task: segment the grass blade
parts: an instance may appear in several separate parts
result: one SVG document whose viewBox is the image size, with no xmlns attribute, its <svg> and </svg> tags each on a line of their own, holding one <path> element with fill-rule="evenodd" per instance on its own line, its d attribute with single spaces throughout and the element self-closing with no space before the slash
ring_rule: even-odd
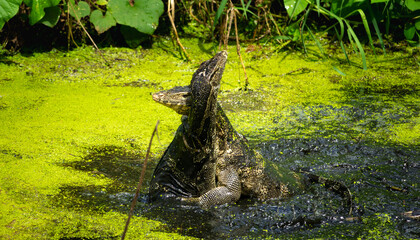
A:
<svg viewBox="0 0 420 240">
<path fill-rule="evenodd" d="M 320 9 L 319 11 L 320 7 L 320 0 L 316 0 L 317 10 L 318 14 L 318 18 L 320 15 Z"/>
<path fill-rule="evenodd" d="M 339 40 L 340 46 L 345 56 L 348 63 L 349 65 L 350 63 L 350 61 L 348 56 L 344 45 L 342 40 Z M 335 30 L 337 35 L 338 35 L 338 32 L 335 26 L 334 29 Z"/>
<path fill-rule="evenodd" d="M 212 32 L 214 31 L 216 24 L 217 26 L 218 21 L 224 10 L 226 6 L 227 2 L 227 0 L 222 0 L 218 9 L 217 10 L 215 18 L 213 24 L 212 28 Z"/>
<path fill-rule="evenodd" d="M 336 19 L 339 22 L 340 26 L 340 34 L 338 34 L 338 39 L 341 41 L 343 38 L 345 32 L 344 30 L 344 26 L 343 19 L 340 17 L 339 17 L 330 11 L 322 7 L 318 6 L 316 6 L 318 10 L 320 10 L 325 14 Z"/>
<path fill-rule="evenodd" d="M 384 55 L 386 55 L 386 53 L 384 43 L 382 38 L 381 33 L 379 29 L 378 23 L 377 23 L 375 14 L 373 13 L 372 9 L 369 4 L 369 12 L 372 17 L 372 23 L 374 27 L 376 34 L 380 42 L 381 47 L 383 51 Z"/>
<path fill-rule="evenodd" d="M 257 17 L 258 17 L 256 14 L 246 8 L 240 7 L 234 7 L 238 10 L 244 11 L 243 12 L 243 16 L 244 14 L 245 19 L 249 19 L 247 17 L 247 13 L 249 13 L 254 16 Z"/>
<path fill-rule="evenodd" d="M 349 30 L 347 28 L 347 33 L 350 43 L 353 48 L 353 51 L 357 53 L 358 53 L 358 50 L 356 45 L 351 34 Z"/>
<path fill-rule="evenodd" d="M 302 20 L 303 22 L 300 28 L 300 33 L 302 42 L 304 49 L 305 54 L 307 57 L 307 51 L 304 38 L 303 33 L 303 31 L 306 25 L 306 21 L 310 11 L 310 9 L 308 9 L 308 10 L 304 16 Z"/>
<path fill-rule="evenodd" d="M 340 75 L 345 76 L 346 76 L 346 74 L 340 70 L 335 66 L 334 65 L 332 66 L 334 70 L 338 72 Z"/>
<path fill-rule="evenodd" d="M 367 70 L 366 58 L 364 50 L 357 36 L 353 30 L 350 25 L 346 20 L 345 22 L 346 24 L 348 29 L 349 35 L 350 38 L 350 34 L 351 35 L 355 42 L 359 50 L 360 54 L 362 58 L 363 68 L 365 70 Z"/>
<path fill-rule="evenodd" d="M 320 42 L 312 32 L 308 26 L 306 26 L 307 30 L 312 38 L 313 39 L 320 50 L 322 55 L 325 57 L 326 55 L 321 43 Z"/>
<path fill-rule="evenodd" d="M 376 56 L 376 52 L 374 47 L 372 38 L 370 30 L 365 13 L 360 9 L 355 9 L 357 10 L 353 11 L 346 16 L 345 18 L 346 18 L 352 15 L 357 12 L 360 14 L 362 21 L 363 24 L 369 40 L 369 42 L 373 51 L 375 56 Z"/>
</svg>

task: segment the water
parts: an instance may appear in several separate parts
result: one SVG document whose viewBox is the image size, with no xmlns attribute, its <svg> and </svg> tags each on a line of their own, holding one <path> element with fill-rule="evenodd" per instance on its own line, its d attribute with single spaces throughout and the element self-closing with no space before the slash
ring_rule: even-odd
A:
<svg viewBox="0 0 420 240">
<path fill-rule="evenodd" d="M 143 215 L 166 222 L 171 230 L 179 232 L 186 235 L 209 239 L 266 237 L 270 236 L 282 238 L 294 236 L 307 237 L 347 237 L 351 238 L 360 237 L 362 232 L 377 228 L 389 231 L 391 236 L 398 236 L 410 238 L 418 238 L 420 233 L 419 221 L 401 216 L 405 212 L 418 209 L 420 197 L 418 186 L 420 169 L 419 162 L 420 151 L 407 148 L 387 146 L 376 146 L 364 143 L 352 143 L 331 139 L 284 139 L 258 144 L 257 147 L 263 156 L 291 168 L 300 167 L 308 163 L 312 163 L 310 167 L 313 172 L 346 183 L 352 192 L 354 199 L 353 211 L 351 215 L 344 206 L 341 198 L 318 185 L 313 185 L 311 190 L 306 193 L 295 196 L 286 201 L 272 200 L 265 202 L 260 202 L 254 199 L 243 199 L 236 204 L 219 206 L 206 211 L 190 206 L 181 207 L 173 205 L 153 205 L 138 211 Z M 336 228 L 347 226 L 337 232 Z M 384 221 L 379 224 L 374 221 Z M 385 221 L 380 218 L 390 219 Z"/>
<path fill-rule="evenodd" d="M 180 233 L 184 235 L 210 239 L 243 239 L 269 236 L 283 238 L 292 236 L 305 238 L 310 237 L 342 236 L 351 238 L 363 236 L 363 232 L 369 229 L 379 229 L 382 235 L 385 229 L 390 235 L 411 238 L 418 238 L 420 233 L 419 221 L 403 216 L 404 212 L 419 210 L 420 195 L 418 186 L 420 173 L 420 149 L 398 146 L 386 146 L 367 143 L 324 138 L 316 139 L 281 139 L 254 144 L 256 149 L 266 158 L 290 168 L 306 168 L 317 174 L 344 182 L 350 189 L 354 198 L 354 204 L 351 215 L 340 197 L 318 185 L 313 185 L 308 192 L 295 196 L 286 201 L 274 200 L 263 202 L 253 199 L 242 199 L 236 204 L 217 206 L 206 211 L 194 206 L 183 206 L 171 202 L 151 204 L 147 203 L 147 181 L 138 202 L 135 214 L 166 223 L 164 231 Z M 109 146 L 90 150 L 81 162 L 71 163 L 74 168 L 103 175 L 115 181 L 106 188 L 100 187 L 63 187 L 60 195 L 56 196 L 55 202 L 63 204 L 70 208 L 75 207 L 96 210 L 116 211 L 127 212 L 133 196 L 133 188 L 136 184 L 141 166 L 135 162 L 139 155 L 130 155 L 118 148 Z M 150 179 L 152 171 L 148 170 L 146 181 Z"/>
<path fill-rule="evenodd" d="M 177 232 L 184 235 L 215 239 L 277 238 L 380 239 L 419 238 L 419 222 L 411 216 L 419 214 L 419 191 L 420 103 L 418 58 L 413 49 L 405 49 L 398 52 L 387 52 L 387 56 L 368 54 L 369 70 L 361 71 L 355 55 L 349 52 L 352 64 L 345 64 L 345 57 L 331 52 L 331 58 L 304 57 L 293 51 L 272 53 L 269 48 L 243 54 L 251 90 L 246 92 L 238 91 L 244 84 L 239 61 L 235 53 L 235 46 L 230 46 L 229 63 L 225 70 L 218 99 L 236 129 L 250 140 L 253 147 L 268 159 L 293 169 L 304 168 L 323 176 L 346 183 L 354 195 L 354 207 L 352 215 L 342 205 L 341 198 L 316 184 L 308 191 L 284 201 L 272 200 L 263 203 L 253 199 L 241 199 L 237 204 L 221 206 L 205 211 L 193 206 L 182 206 L 172 203 L 164 205 L 147 203 L 148 184 L 153 170 L 179 123 L 178 115 L 152 101 L 150 93 L 180 85 L 187 85 L 199 63 L 211 57 L 198 48 L 195 39 L 186 39 L 193 54 L 193 63 L 185 63 L 170 51 L 154 50 L 102 49 L 102 53 L 106 59 L 128 59 L 115 62 L 104 68 L 103 61 L 92 48 L 86 47 L 67 52 L 36 53 L 32 56 L 2 55 L 0 84 L 1 146 L 1 166 L 0 197 L 3 216 L 1 236 L 15 239 L 42 238 L 119 238 L 135 191 L 150 134 L 156 120 L 161 120 L 160 131 L 163 147 L 155 140 L 152 155 L 135 214 L 166 223 L 162 228 L 159 223 L 136 217 L 129 229 L 134 236 L 173 237 L 166 233 Z M 336 66 L 347 75 L 342 77 L 330 66 Z"/>
</svg>

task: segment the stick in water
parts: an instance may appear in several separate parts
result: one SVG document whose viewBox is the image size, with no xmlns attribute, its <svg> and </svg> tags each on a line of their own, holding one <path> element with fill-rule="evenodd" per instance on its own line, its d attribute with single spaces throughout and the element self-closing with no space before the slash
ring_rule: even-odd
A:
<svg viewBox="0 0 420 240">
<path fill-rule="evenodd" d="M 154 136 L 157 131 L 159 120 L 158 120 L 155 127 L 150 140 L 146 155 L 142 170 L 139 181 L 134 198 L 132 202 L 130 210 L 123 233 L 121 237 L 121 240 L 124 240 L 125 238 L 126 232 L 127 232 L 131 217 L 132 217 L 135 206 L 137 202 L 140 190 L 144 177 L 146 169 L 148 157 L 149 157 L 152 141 Z"/>
</svg>

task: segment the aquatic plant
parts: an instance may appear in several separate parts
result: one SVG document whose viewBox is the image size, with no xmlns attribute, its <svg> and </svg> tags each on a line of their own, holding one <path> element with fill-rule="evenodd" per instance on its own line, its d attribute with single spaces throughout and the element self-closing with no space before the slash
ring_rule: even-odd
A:
<svg viewBox="0 0 420 240">
<path fill-rule="evenodd" d="M 68 29 L 68 33 L 72 38 L 72 19 L 75 19 L 82 28 L 84 24 L 92 23 L 99 35 L 117 24 L 121 26 L 121 32 L 129 46 L 137 46 L 147 35 L 151 35 L 156 29 L 158 25 L 159 19 L 163 12 L 163 4 L 161 0 L 141 0 L 121 1 L 117 0 L 83 1 L 67 0 L 63 1 L 59 0 L 46 1 L 40 0 L 0 0 L 0 31 L 5 23 L 19 12 L 21 8 L 20 16 L 29 18 L 29 24 L 32 25 L 39 23 L 52 28 L 58 23 L 60 16 L 65 15 Z"/>
<path fill-rule="evenodd" d="M 286 167 L 311 167 L 318 173 L 346 183 L 354 193 L 355 201 L 364 211 L 360 220 L 348 221 L 333 210 L 341 203 L 331 195 L 308 194 L 286 202 L 242 202 L 237 205 L 222 206 L 208 215 L 195 208 L 181 212 L 179 207 L 169 209 L 146 203 L 147 183 L 158 160 L 170 142 L 180 122 L 180 115 L 152 101 L 151 93 L 177 86 L 187 86 L 198 65 L 212 56 L 203 49 L 210 49 L 214 43 L 197 44 L 198 39 L 183 39 L 192 57 L 189 63 L 178 57 L 169 39 L 158 39 L 152 49 L 103 48 L 103 56 L 110 64 L 106 66 L 93 47 L 86 46 L 68 51 L 53 50 L 49 52 L 28 54 L 1 54 L 0 62 L 0 238 L 10 239 L 119 238 L 122 233 L 155 121 L 160 119 L 159 140 L 152 145 L 150 162 L 135 213 L 126 238 L 189 239 L 193 236 L 241 237 L 250 235 L 256 238 L 326 238 L 330 236 L 354 238 L 372 238 L 415 237 L 418 232 L 417 222 L 409 222 L 399 213 L 412 210 L 418 201 L 419 178 L 418 171 L 420 134 L 418 64 L 415 48 L 408 47 L 403 51 L 390 52 L 385 56 L 366 55 L 370 68 L 365 71 L 345 63 L 345 58 L 339 50 L 335 58 L 325 59 L 315 54 L 316 45 L 308 44 L 308 58 L 298 51 L 272 53 L 275 46 L 269 44 L 248 53 L 244 47 L 241 51 L 249 74 L 249 92 L 241 91 L 243 77 L 234 46 L 228 46 L 230 53 L 219 96 L 220 102 L 236 130 L 248 138 L 267 159 L 280 162 Z M 330 65 L 337 65 L 347 76 L 339 75 Z M 296 213 L 309 223 L 305 225 L 305 221 L 293 221 Z M 215 221 L 205 222 L 216 213 Z M 163 221 L 164 217 L 172 219 L 174 223 Z"/>
</svg>

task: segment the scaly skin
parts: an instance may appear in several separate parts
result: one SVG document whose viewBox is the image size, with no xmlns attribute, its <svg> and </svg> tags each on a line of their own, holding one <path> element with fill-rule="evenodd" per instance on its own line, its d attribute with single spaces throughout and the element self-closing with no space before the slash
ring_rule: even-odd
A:
<svg viewBox="0 0 420 240">
<path fill-rule="evenodd" d="M 188 116 L 183 116 L 182 123 L 178 129 L 173 140 L 159 162 L 155 170 L 150 184 L 149 197 L 150 201 L 154 201 L 167 198 L 188 199 L 201 196 L 212 189 L 216 188 L 216 180 L 215 173 L 216 167 L 217 139 L 215 138 L 216 130 L 216 123 L 215 119 L 217 107 L 217 94 L 227 57 L 227 52 L 222 51 L 209 60 L 202 63 L 199 68 L 194 74 L 191 82 L 190 89 L 194 89 L 191 93 L 191 102 L 188 111 Z M 154 98 L 160 98 L 156 94 Z M 176 91 L 172 93 L 176 96 Z"/>
<path fill-rule="evenodd" d="M 215 120 L 217 131 L 213 142 L 217 145 L 215 178 L 217 187 L 209 190 L 198 198 L 183 199 L 192 202 L 197 202 L 204 208 L 215 205 L 234 202 L 238 200 L 240 196 L 244 196 L 255 197 L 262 200 L 273 198 L 286 198 L 304 189 L 304 178 L 299 174 L 283 168 L 278 165 L 264 159 L 254 151 L 250 149 L 247 140 L 241 135 L 235 131 L 219 104 L 217 102 L 217 111 Z M 173 89 L 182 89 L 183 93 L 177 93 L 172 89 L 168 91 L 162 91 L 153 95 L 154 100 L 168 107 L 173 108 L 172 106 L 181 104 L 188 107 L 183 110 L 187 110 L 192 103 L 191 98 L 180 98 L 180 96 L 189 96 L 191 89 L 187 87 L 177 87 Z M 171 99 L 176 99 L 176 101 L 171 101 Z"/>
<path fill-rule="evenodd" d="M 255 197 L 262 200 L 273 198 L 285 199 L 303 190 L 310 183 L 322 183 L 328 188 L 342 195 L 351 207 L 351 198 L 350 191 L 342 183 L 320 177 L 310 173 L 299 173 L 283 168 L 277 164 L 267 161 L 249 147 L 247 140 L 234 130 L 223 110 L 217 102 L 217 91 L 220 86 L 216 84 L 210 87 L 209 80 L 196 81 L 195 77 L 200 76 L 198 69 L 193 77 L 191 86 L 179 87 L 153 94 L 154 100 L 184 115 L 183 121 L 173 141 L 159 163 L 155 173 L 162 167 L 169 158 L 165 157 L 170 155 L 183 157 L 169 159 L 171 163 L 182 164 L 186 167 L 177 169 L 184 174 L 192 172 L 184 182 L 194 190 L 187 194 L 175 194 L 174 197 L 179 197 L 186 202 L 195 202 L 204 208 L 216 205 L 235 202 L 242 196 Z M 186 127 L 190 131 L 193 126 L 193 133 L 183 135 L 183 141 L 179 140 Z M 197 167 L 191 163 L 199 163 L 203 164 Z M 210 92 L 203 98 L 203 92 Z"/>
</svg>

